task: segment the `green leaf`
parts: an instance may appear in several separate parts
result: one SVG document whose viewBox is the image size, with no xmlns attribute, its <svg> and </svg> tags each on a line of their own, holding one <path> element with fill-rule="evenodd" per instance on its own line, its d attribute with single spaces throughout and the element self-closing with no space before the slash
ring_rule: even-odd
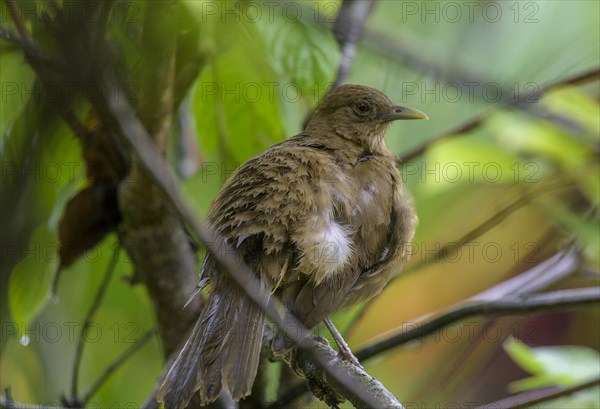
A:
<svg viewBox="0 0 600 409">
<path fill-rule="evenodd" d="M 305 23 L 298 19 L 286 17 L 286 13 L 275 12 L 272 19 L 259 19 L 258 24 L 259 32 L 266 46 L 270 61 L 275 70 L 284 78 L 288 78 L 293 83 L 288 85 L 297 85 L 300 95 L 314 105 L 319 101 L 327 90 L 329 83 L 333 81 L 340 57 L 336 42 L 330 32 Z M 268 12 L 265 7 L 264 13 Z"/>
<path fill-rule="evenodd" d="M 0 103 L 0 135 L 4 135 L 8 127 L 23 109 L 32 93 L 34 76 L 33 72 L 24 60 L 23 54 L 15 49 L 10 50 L 4 49 L 2 51 L 3 55 L 0 59 L 0 71 L 2 74 L 2 81 L 1 85 L 2 89 L 2 99 Z"/>
<path fill-rule="evenodd" d="M 11 274 L 9 284 L 9 305 L 12 316 L 19 328 L 26 328 L 44 307 L 49 299 L 54 274 L 59 266 L 57 235 L 49 230 L 45 223 L 33 233 L 24 258 L 16 265 Z"/>
<path fill-rule="evenodd" d="M 199 143 L 209 160 L 219 166 L 234 168 L 244 161 L 284 138 L 279 101 L 273 91 L 273 79 L 268 66 L 258 58 L 254 58 L 248 49 L 240 45 L 232 48 L 218 57 L 200 77 L 194 91 L 194 107 Z"/>
<path fill-rule="evenodd" d="M 75 174 L 72 180 L 67 180 L 65 184 L 58 189 L 54 203 L 48 219 L 48 227 L 52 234 L 57 234 L 60 222 L 64 212 L 64 209 L 68 201 L 85 185 L 83 175 L 77 175 Z"/>
<path fill-rule="evenodd" d="M 226 166 L 221 166 L 215 162 L 204 162 L 198 172 L 190 178 L 186 179 L 182 187 L 181 192 L 185 199 L 185 202 L 193 206 L 194 211 L 205 217 L 212 201 L 219 191 L 222 185 L 227 178 L 228 175 Z M 202 191 L 202 195 L 197 193 Z"/>
<path fill-rule="evenodd" d="M 521 342 L 511 338 L 504 345 L 505 350 L 520 367 L 534 376 L 513 382 L 509 385 L 509 389 L 513 392 L 525 391 L 545 386 L 553 385 L 570 386 L 580 382 L 585 381 L 600 375 L 600 356 L 597 351 L 584 347 L 576 346 L 542 347 L 531 348 Z"/>
<path fill-rule="evenodd" d="M 502 345 L 508 354 L 521 368 L 530 373 L 537 373 L 543 370 L 543 365 L 539 362 L 537 360 L 529 347 L 522 342 L 512 338 L 511 338 Z"/>
<path fill-rule="evenodd" d="M 14 216 L 6 221 L 4 228 L 16 237 L 23 233 L 23 240 L 27 240 L 32 230 L 47 221 L 54 209 L 53 219 L 50 223 L 55 226 L 59 216 L 56 201 L 64 193 L 64 189 L 72 188 L 73 183 L 81 182 L 85 174 L 85 162 L 81 159 L 79 143 L 65 123 L 58 120 L 52 115 L 48 116 L 44 104 L 36 104 L 35 98 L 32 98 L 3 137 L 0 147 L 0 160 L 2 164 L 2 183 L 0 189 L 2 211 Z"/>
</svg>

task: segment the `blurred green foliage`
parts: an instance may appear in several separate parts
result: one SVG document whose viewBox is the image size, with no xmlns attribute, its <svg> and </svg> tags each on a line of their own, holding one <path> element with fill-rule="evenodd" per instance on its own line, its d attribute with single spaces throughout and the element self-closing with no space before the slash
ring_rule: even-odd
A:
<svg viewBox="0 0 600 409">
<path fill-rule="evenodd" d="M 553 254 L 570 235 L 576 236 L 584 274 L 560 285 L 597 284 L 600 248 L 597 212 L 587 212 L 600 201 L 599 81 L 580 87 L 567 86 L 537 97 L 543 86 L 600 66 L 600 2 L 574 1 L 444 2 L 378 1 L 347 81 L 380 88 L 395 101 L 427 112 L 431 120 L 394 124 L 387 139 L 388 147 L 401 157 L 410 150 L 481 115 L 488 115 L 477 129 L 436 142 L 422 156 L 402 164 L 405 182 L 413 194 L 421 221 L 407 275 L 394 282 L 372 304 L 336 314 L 353 348 L 427 313 L 447 307 L 531 267 Z M 56 226 L 67 199 L 87 181 L 77 140 L 51 109 L 62 91 L 42 88 L 15 43 L 1 43 L 0 157 L 2 168 L 1 340 L 0 389 L 10 386 L 16 401 L 50 403 L 69 390 L 75 346 L 82 323 L 117 244 L 112 236 L 62 273 L 56 301 L 48 303 L 52 275 L 58 268 Z M 341 2 L 248 2 L 193 0 L 178 3 L 181 18 L 177 70 L 182 96 L 189 96 L 198 150 L 184 153 L 200 160 L 197 172 L 181 184 L 184 195 L 198 215 L 204 215 L 221 185 L 239 164 L 271 145 L 301 131 L 304 120 L 333 81 L 341 55 L 328 29 Z M 502 341 L 515 332 L 528 345 L 576 344 L 599 350 L 600 336 L 597 331 L 598 308 L 567 314 L 541 314 L 529 319 L 506 318 L 492 321 L 501 336 L 482 337 L 486 319 L 471 321 L 472 336 L 460 325 L 436 338 L 367 362 L 366 368 L 404 402 L 422 407 L 469 401 L 483 404 L 508 394 L 522 374 L 501 350 Z M 150 301 L 142 285 L 132 286 L 123 278 L 133 274 L 133 266 L 122 251 L 116 270 L 87 340 L 81 369 L 80 391 L 90 386 L 107 365 L 155 324 Z M 162 370 L 159 340 L 154 339 L 117 371 L 91 400 L 102 407 L 141 405 Z M 108 21 L 107 39 L 121 57 L 115 64 L 135 90 L 138 73 L 139 42 L 144 13 L 144 1 L 118 1 Z M 506 205 L 533 192 L 538 193 L 454 259 L 421 265 L 435 250 L 474 229 Z M 560 383 L 560 379 L 545 376 L 560 362 L 569 361 L 582 350 L 552 349 L 553 360 L 520 344 L 506 349 L 520 366 L 546 382 Z M 49 2 L 28 0 L 18 4 L 35 41 L 52 56 L 57 51 L 41 19 L 45 10 L 51 19 L 61 12 Z M 70 97 L 83 121 L 90 108 L 77 91 Z M 14 31 L 5 3 L 1 3 L 2 26 Z M 575 380 L 586 371 L 574 366 L 569 373 Z M 520 108 L 505 108 L 509 103 L 521 103 Z"/>
<path fill-rule="evenodd" d="M 573 346 L 547 347 L 530 348 L 517 340 L 510 338 L 505 342 L 504 347 L 514 361 L 532 376 L 528 378 L 512 382 L 509 386 L 509 390 L 516 392 L 526 391 L 546 386 L 557 385 L 568 387 L 586 381 L 591 380 L 600 376 L 600 356 L 597 351 L 589 348 Z M 600 404 L 600 386 L 587 390 L 581 391 L 570 396 L 545 403 L 539 406 L 545 408 L 573 407 L 582 408 L 597 408 Z"/>
</svg>

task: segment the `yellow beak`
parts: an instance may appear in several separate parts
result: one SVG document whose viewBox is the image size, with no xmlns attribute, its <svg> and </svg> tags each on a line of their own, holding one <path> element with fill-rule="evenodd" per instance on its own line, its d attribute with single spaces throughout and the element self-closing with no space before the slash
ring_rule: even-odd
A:
<svg viewBox="0 0 600 409">
<path fill-rule="evenodd" d="M 383 121 L 386 122 L 398 120 L 404 120 L 425 119 L 429 119 L 426 114 L 416 109 L 400 106 L 395 106 L 392 112 L 384 114 L 379 118 Z"/>
</svg>

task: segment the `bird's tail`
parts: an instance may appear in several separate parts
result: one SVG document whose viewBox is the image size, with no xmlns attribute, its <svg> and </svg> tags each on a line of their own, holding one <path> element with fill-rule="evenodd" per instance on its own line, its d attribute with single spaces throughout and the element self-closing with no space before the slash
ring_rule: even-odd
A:
<svg viewBox="0 0 600 409">
<path fill-rule="evenodd" d="M 258 368 L 263 331 L 264 312 L 250 300 L 239 288 L 228 288 L 215 292 L 210 295 L 201 315 L 194 328 L 190 337 L 164 380 L 158 395 L 158 400 L 165 402 L 165 409 L 183 409 L 192 397 L 197 390 L 203 405 L 213 401 L 218 397 L 222 388 L 227 389 L 236 401 L 250 394 Z"/>
</svg>

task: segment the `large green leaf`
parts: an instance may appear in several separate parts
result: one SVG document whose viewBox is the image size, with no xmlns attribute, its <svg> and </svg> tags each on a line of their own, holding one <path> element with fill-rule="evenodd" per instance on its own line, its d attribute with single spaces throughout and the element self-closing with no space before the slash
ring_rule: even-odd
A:
<svg viewBox="0 0 600 409">
<path fill-rule="evenodd" d="M 248 49 L 240 45 L 232 48 L 221 55 L 203 72 L 196 85 L 194 93 L 194 110 L 200 144 L 209 159 L 218 159 L 218 166 L 236 166 L 267 147 L 283 139 L 283 130 L 278 98 L 272 92 L 273 77 L 269 73 L 268 67 L 252 56 Z"/>
<path fill-rule="evenodd" d="M 2 73 L 0 111 L 0 135 L 4 135 L 8 127 L 23 109 L 29 98 L 37 92 L 40 93 L 40 88 L 34 89 L 33 84 L 34 74 L 30 67 L 25 63 L 23 54 L 15 49 L 2 48 L 3 55 L 0 59 L 0 72 Z"/>
<path fill-rule="evenodd" d="M 281 84 L 282 96 L 292 101 L 297 98 L 303 97 L 313 105 L 320 100 L 329 85 L 333 81 L 340 56 L 335 40 L 329 31 L 321 29 L 313 25 L 305 24 L 300 17 L 305 10 L 299 12 L 299 16 L 293 15 L 290 11 L 291 7 L 285 7 L 282 9 L 276 8 L 269 19 L 263 18 L 258 20 L 259 32 L 266 46 L 269 61 L 282 78 L 292 82 Z M 268 13 L 268 7 L 263 7 L 263 13 Z"/>
<path fill-rule="evenodd" d="M 59 265 L 57 232 L 51 232 L 46 225 L 42 225 L 33 233 L 25 256 L 12 271 L 9 284 L 9 303 L 12 316 L 18 328 L 22 330 L 26 328 L 48 302 L 51 290 L 53 276 Z"/>
</svg>

